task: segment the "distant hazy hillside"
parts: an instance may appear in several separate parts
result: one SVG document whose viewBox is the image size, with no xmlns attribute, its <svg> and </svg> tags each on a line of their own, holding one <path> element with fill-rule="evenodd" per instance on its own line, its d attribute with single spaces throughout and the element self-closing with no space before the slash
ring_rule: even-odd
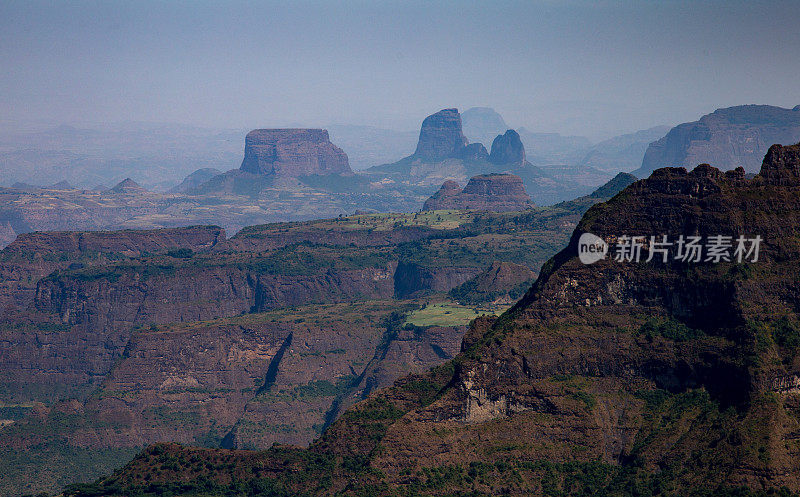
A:
<svg viewBox="0 0 800 497">
<path fill-rule="evenodd" d="M 9 186 L 16 182 L 38 185 L 66 181 L 78 188 L 91 188 L 98 184 L 115 184 L 129 176 L 149 189 L 164 190 L 176 185 L 188 174 L 197 169 L 209 167 L 226 170 L 240 163 L 244 131 L 211 129 L 169 124 L 144 124 L 132 123 L 106 126 L 96 129 L 59 126 L 42 131 L 19 133 L 7 132 L 0 135 L 0 186 Z"/>
<path fill-rule="evenodd" d="M 348 125 L 332 125 L 327 127 L 332 142 L 341 148 L 347 153 L 352 169 L 359 170 L 381 164 L 393 162 L 412 153 L 418 137 L 418 131 L 401 131 L 378 128 L 368 126 Z"/>
<path fill-rule="evenodd" d="M 551 133 L 533 132 L 525 128 L 518 128 L 518 132 L 528 154 L 529 160 L 535 165 L 574 163 L 592 146 L 588 138 L 581 136 L 564 136 L 557 133 Z"/>
<path fill-rule="evenodd" d="M 644 130 L 638 131 L 634 133 L 617 136 L 594 145 L 586 154 L 581 161 L 581 165 L 608 171 L 632 171 L 640 167 L 642 159 L 648 146 L 653 142 L 663 137 L 669 130 L 669 126 L 657 126 Z"/>
<path fill-rule="evenodd" d="M 749 173 L 759 172 L 763 156 L 772 144 L 790 145 L 800 141 L 800 105 L 790 109 L 765 105 L 745 105 L 721 109 L 701 117 L 698 121 L 681 124 L 671 129 L 664 137 L 650 145 L 645 154 L 640 168 L 633 173 L 643 179 L 659 167 L 682 166 L 690 169 L 701 163 L 709 163 L 728 171 L 742 166 Z"/>
<path fill-rule="evenodd" d="M 496 136 L 504 133 L 509 127 L 501 115 L 491 108 L 485 107 L 473 107 L 462 113 L 462 124 L 464 135 L 468 138 L 471 143 L 478 142 L 483 144 L 488 148 Z"/>
</svg>

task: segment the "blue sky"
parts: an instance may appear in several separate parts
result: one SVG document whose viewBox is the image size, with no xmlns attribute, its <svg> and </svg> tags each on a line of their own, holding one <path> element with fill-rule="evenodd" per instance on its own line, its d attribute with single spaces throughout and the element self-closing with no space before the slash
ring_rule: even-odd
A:
<svg viewBox="0 0 800 497">
<path fill-rule="evenodd" d="M 764 103 L 792 107 L 800 103 L 800 6 L 798 2 L 690 1 L 594 2 L 571 1 L 517 2 L 204 2 L 93 1 L 51 2 L 2 0 L 0 6 L 0 117 L 4 121 L 41 121 L 61 123 L 95 123 L 129 121 L 179 122 L 214 127 L 244 128 L 289 125 L 318 126 L 337 123 L 363 124 L 414 130 L 424 116 L 444 107 L 492 106 L 499 111 L 510 125 L 535 130 L 587 135 L 596 139 L 651 126 L 693 120 L 715 108 L 748 103 Z"/>
</svg>

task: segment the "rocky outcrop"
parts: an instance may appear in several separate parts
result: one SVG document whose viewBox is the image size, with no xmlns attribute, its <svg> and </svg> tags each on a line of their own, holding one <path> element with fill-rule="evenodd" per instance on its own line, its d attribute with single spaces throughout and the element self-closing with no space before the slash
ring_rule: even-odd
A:
<svg viewBox="0 0 800 497">
<path fill-rule="evenodd" d="M 352 174 L 347 156 L 342 150 L 330 142 L 327 130 L 321 129 L 258 129 L 248 132 L 245 141 L 245 155 L 240 168 L 241 171 L 253 174 L 283 177 L 294 177 L 310 175 Z"/>
<path fill-rule="evenodd" d="M 445 182 L 437 192 L 424 203 L 423 210 L 441 210 L 445 209 L 468 210 L 483 210 L 499 212 L 524 210 L 533 207 L 533 203 L 526 192 L 521 178 L 515 175 L 492 173 L 471 178 L 464 189 L 460 190 L 457 183 L 451 181 Z"/>
<path fill-rule="evenodd" d="M 575 176 L 585 179 L 586 171 L 572 177 L 559 177 L 531 164 L 526 159 L 525 149 L 517 132 L 511 129 L 495 138 L 491 153 L 487 153 L 485 147 L 479 143 L 468 144 L 462 132 L 461 123 L 457 109 L 446 109 L 426 118 L 420 132 L 420 139 L 415 153 L 396 162 L 373 167 L 361 172 L 365 178 L 370 176 L 372 185 L 391 185 L 402 184 L 429 191 L 446 181 L 451 180 L 464 184 L 473 176 L 490 173 L 511 173 L 520 177 L 530 195 L 537 204 L 548 205 L 578 197 L 590 193 L 593 187 L 611 176 L 601 171 L 602 180 L 586 185 L 574 180 Z"/>
<path fill-rule="evenodd" d="M 457 157 L 469 161 L 487 161 L 489 158 L 489 154 L 483 144 L 479 143 L 471 143 L 462 149 Z"/>
<path fill-rule="evenodd" d="M 785 146 L 774 145 L 770 147 L 763 161 L 762 167 L 759 176 L 763 178 L 768 183 L 773 185 L 792 186 L 800 185 L 800 143 L 792 146 Z"/>
<path fill-rule="evenodd" d="M 463 192 L 460 186 L 456 181 L 448 180 L 443 183 L 439 190 L 426 201 L 422 210 L 432 210 L 447 209 L 454 205 L 459 205 L 459 195 Z"/>
<path fill-rule="evenodd" d="M 742 166 L 746 173 L 757 173 L 765 153 L 770 145 L 777 143 L 789 145 L 800 141 L 800 111 L 764 105 L 746 105 L 721 109 L 702 117 L 698 121 L 679 125 L 673 128 L 662 138 L 650 144 L 646 152 L 640 169 L 633 172 L 637 177 L 644 178 L 657 169 L 663 167 L 684 167 L 689 169 L 700 163 L 709 163 L 728 171 Z"/>
<path fill-rule="evenodd" d="M 493 140 L 491 150 L 489 157 L 489 161 L 497 165 L 505 164 L 517 166 L 522 166 L 525 162 L 525 150 L 519 135 L 516 131 L 509 129 L 503 135 L 499 135 Z"/>
<path fill-rule="evenodd" d="M 436 161 L 457 156 L 467 145 L 468 141 L 462 131 L 461 117 L 457 109 L 444 109 L 436 113 L 426 117 L 422 124 L 418 142 L 414 157 L 429 161 Z"/>
</svg>

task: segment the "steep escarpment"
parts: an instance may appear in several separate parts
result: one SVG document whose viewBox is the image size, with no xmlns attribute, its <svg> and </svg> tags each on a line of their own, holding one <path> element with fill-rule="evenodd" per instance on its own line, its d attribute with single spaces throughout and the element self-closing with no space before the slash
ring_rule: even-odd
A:
<svg viewBox="0 0 800 497">
<path fill-rule="evenodd" d="M 278 251 L 248 258 L 232 257 L 227 261 L 219 255 L 199 256 L 187 260 L 171 258 L 61 272 L 41 280 L 37 287 L 35 303 L 37 311 L 59 315 L 63 323 L 80 324 L 97 331 L 123 328 L 151 323 L 188 322 L 226 317 L 257 310 L 265 310 L 311 302 L 335 302 L 360 298 L 385 298 L 393 295 L 392 277 L 395 263 L 378 253 L 342 264 L 324 254 L 325 250 L 311 250 L 307 247 L 290 246 Z"/>
<path fill-rule="evenodd" d="M 0 446 L 0 494 L 15 486 L 29 492 L 57 490 L 56 478 L 89 479 L 122 465 L 136 447 L 163 440 L 213 447 L 264 449 L 275 442 L 307 444 L 335 422 L 348 407 L 407 373 L 420 373 L 457 355 L 469 319 L 507 307 L 507 302 L 454 303 L 446 292 L 499 262 L 498 269 L 480 285 L 499 289 L 520 273 L 534 272 L 566 242 L 585 205 L 511 212 L 437 211 L 408 214 L 367 214 L 301 223 L 279 223 L 248 228 L 231 239 L 204 245 L 200 236 L 191 248 L 134 244 L 160 232 L 122 232 L 133 241 L 122 238 L 94 242 L 60 234 L 41 235 L 40 248 L 29 245 L 31 251 L 50 253 L 60 264 L 53 273 L 30 283 L 39 289 L 34 305 L 16 309 L 0 322 L 0 413 L 3 441 Z M 47 459 L 30 459 L 33 450 L 48 454 Z M 93 259 L 89 248 L 107 250 Z"/>
<path fill-rule="evenodd" d="M 463 352 L 453 361 L 426 374 L 409 376 L 347 411 L 306 451 L 278 448 L 259 453 L 202 453 L 202 458 L 222 457 L 232 470 L 184 466 L 180 471 L 156 472 L 168 460 L 198 456 L 192 449 L 158 446 L 143 453 L 124 470 L 97 485 L 107 493 L 146 488 L 154 483 L 181 481 L 184 489 L 211 479 L 221 492 L 242 478 L 289 492 L 319 495 L 401 494 L 405 488 L 437 495 L 468 493 L 479 495 L 615 494 L 620 495 L 762 495 L 785 485 L 786 493 L 800 491 L 796 473 L 800 463 L 800 447 L 795 441 L 800 425 L 799 395 L 800 305 L 797 276 L 800 272 L 800 184 L 796 175 L 799 146 L 770 148 L 758 177 L 747 179 L 742 169 L 726 172 L 704 165 L 689 172 L 681 168 L 663 169 L 586 212 L 566 248 L 550 260 L 527 295 L 504 316 L 477 320 L 464 339 Z M 675 245 L 664 259 L 656 242 L 698 235 L 704 244 L 760 237 L 758 258 L 752 252 L 738 259 L 732 244 L 727 260 L 702 257 L 696 262 L 683 258 Z M 590 232 L 610 245 L 610 255 L 588 266 L 578 259 L 579 239 Z M 614 258 L 624 235 L 646 237 L 640 261 Z M 252 467 L 264 468 L 258 476 L 245 476 Z"/>
<path fill-rule="evenodd" d="M 204 251 L 225 241 L 225 232 L 221 228 L 205 226 L 147 231 L 126 230 L 111 232 L 37 232 L 21 234 L 0 253 L 0 313 L 6 311 L 9 306 L 19 309 L 25 307 L 34 298 L 37 281 L 58 269 L 77 268 L 134 258 L 146 254 L 165 253 L 171 250 Z"/>
<path fill-rule="evenodd" d="M 690 168 L 702 163 L 717 165 L 724 170 L 731 170 L 742 166 L 746 173 L 757 173 L 763 157 L 769 146 L 776 143 L 791 144 L 800 140 L 800 111 L 765 105 L 745 105 L 721 109 L 702 117 L 698 121 L 681 124 L 673 128 L 662 138 L 650 144 L 646 151 L 640 169 L 632 173 L 639 177 L 646 177 L 655 170 L 662 167 L 683 167 Z"/>
</svg>

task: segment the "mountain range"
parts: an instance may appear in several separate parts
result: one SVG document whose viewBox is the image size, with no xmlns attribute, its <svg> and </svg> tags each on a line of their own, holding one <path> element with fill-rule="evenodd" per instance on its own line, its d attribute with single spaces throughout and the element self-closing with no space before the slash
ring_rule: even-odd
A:
<svg viewBox="0 0 800 497">
<path fill-rule="evenodd" d="M 800 320 L 797 304 L 798 227 L 800 223 L 800 144 L 769 147 L 759 173 L 750 179 L 742 166 L 725 172 L 703 163 L 692 170 L 665 167 L 585 212 L 565 247 L 544 264 L 535 283 L 513 307 L 498 317 L 476 318 L 464 336 L 458 356 L 424 373 L 408 375 L 349 408 L 307 449 L 278 445 L 259 452 L 195 448 L 171 444 L 151 445 L 121 470 L 93 484 L 70 486 L 66 495 L 126 495 L 170 492 L 298 495 L 792 495 L 800 490 L 796 474 L 800 459 L 798 407 Z M 758 243 L 737 258 L 732 245 L 724 258 L 664 257 L 652 240 L 643 250 L 657 257 L 629 259 L 613 251 L 589 265 L 578 256 L 586 234 L 617 248 L 628 233 L 671 242 L 688 233 L 709 241 L 721 236 Z"/>
</svg>

